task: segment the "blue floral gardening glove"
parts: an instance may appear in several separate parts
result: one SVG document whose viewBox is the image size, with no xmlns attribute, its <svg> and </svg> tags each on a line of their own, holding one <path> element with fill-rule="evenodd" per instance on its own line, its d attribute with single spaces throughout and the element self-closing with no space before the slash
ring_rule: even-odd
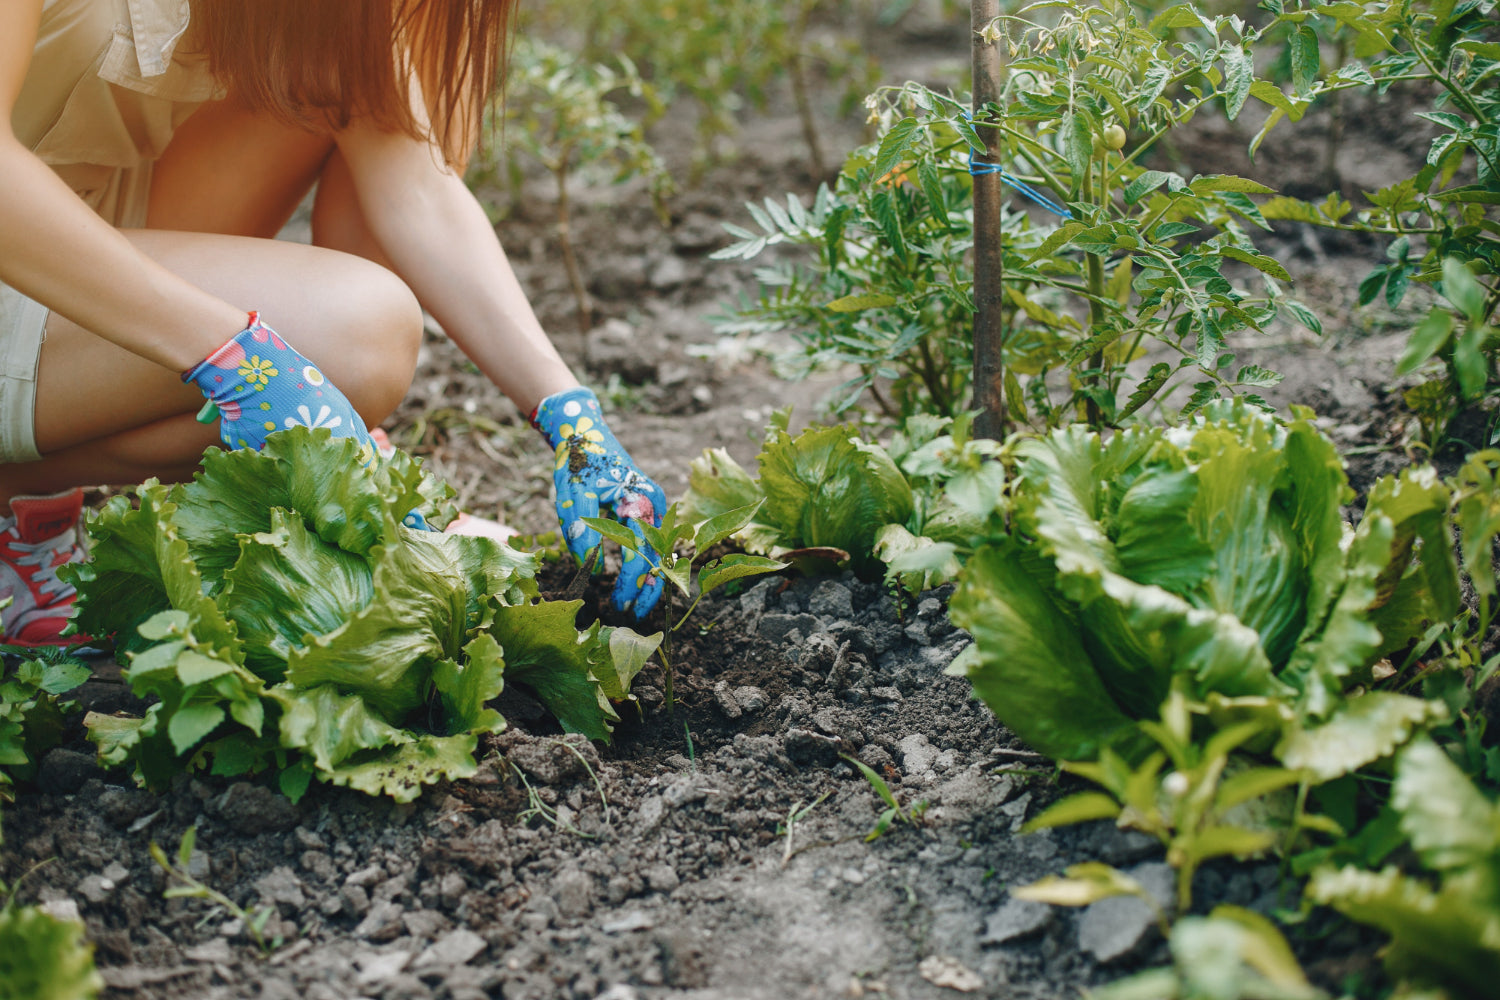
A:
<svg viewBox="0 0 1500 1000">
<path fill-rule="evenodd" d="M 342 392 L 313 364 L 260 321 L 257 313 L 250 313 L 248 326 L 198 365 L 181 376 L 184 382 L 193 382 L 218 410 L 220 437 L 226 447 L 261 450 L 269 433 L 297 426 L 329 429 L 335 438 L 353 437 L 365 448 L 367 460 L 375 454 L 366 425 Z"/>
<path fill-rule="evenodd" d="M 599 516 L 601 509 L 612 510 L 613 515 L 642 539 L 639 521 L 647 520 L 658 527 L 668 504 L 664 492 L 655 482 L 642 473 L 605 423 L 594 392 L 580 386 L 545 398 L 532 414 L 532 422 L 556 452 L 554 479 L 556 505 L 565 538 L 581 563 L 602 540 L 598 532 L 583 524 L 582 518 Z M 612 597 L 616 609 L 632 611 L 641 620 L 654 608 L 662 592 L 663 580 L 650 572 L 657 555 L 642 541 L 640 552 L 626 552 Z"/>
<path fill-rule="evenodd" d="M 197 366 L 182 375 L 183 381 L 195 384 L 209 401 L 204 414 L 218 413 L 220 438 L 227 448 L 263 449 L 268 434 L 296 426 L 328 429 L 335 438 L 352 437 L 361 445 L 364 464 L 375 461 L 376 449 L 361 417 L 343 393 L 314 365 L 251 312 L 247 326 Z M 402 521 L 407 527 L 429 530 L 422 513 L 414 510 Z"/>
</svg>

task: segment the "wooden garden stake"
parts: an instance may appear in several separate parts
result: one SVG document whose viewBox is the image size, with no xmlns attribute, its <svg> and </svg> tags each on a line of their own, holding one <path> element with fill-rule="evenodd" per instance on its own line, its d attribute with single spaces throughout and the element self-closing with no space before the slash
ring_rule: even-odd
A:
<svg viewBox="0 0 1500 1000">
<path fill-rule="evenodd" d="M 974 407 L 980 411 L 973 431 L 977 437 L 1003 439 L 1007 430 L 1007 412 L 1004 394 L 1003 341 L 1003 267 L 1001 219 L 1002 187 L 1000 172 L 977 170 L 973 179 L 974 231 L 974 274 L 973 295 L 977 308 L 974 323 Z M 971 27 L 974 125 L 987 150 L 982 161 L 997 165 L 1000 161 L 1000 129 L 982 124 L 981 108 L 1000 99 L 1001 57 L 997 39 L 987 29 L 1000 13 L 1000 0 L 971 0 Z"/>
</svg>

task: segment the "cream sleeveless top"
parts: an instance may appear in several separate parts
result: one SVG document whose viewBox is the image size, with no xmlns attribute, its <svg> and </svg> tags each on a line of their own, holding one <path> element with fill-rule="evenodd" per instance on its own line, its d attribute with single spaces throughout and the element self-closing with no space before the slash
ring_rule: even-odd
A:
<svg viewBox="0 0 1500 1000">
<path fill-rule="evenodd" d="M 152 162 L 164 152 L 173 132 L 203 101 L 223 97 L 201 56 L 177 52 L 189 20 L 188 0 L 45 0 L 36 47 L 12 119 L 17 138 L 54 169 L 84 201 L 117 227 L 140 227 L 145 221 Z"/>
</svg>

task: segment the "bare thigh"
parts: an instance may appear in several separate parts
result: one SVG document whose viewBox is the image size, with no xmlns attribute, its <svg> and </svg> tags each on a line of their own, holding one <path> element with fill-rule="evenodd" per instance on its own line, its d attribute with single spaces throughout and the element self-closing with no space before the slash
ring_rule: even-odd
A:
<svg viewBox="0 0 1500 1000">
<path fill-rule="evenodd" d="M 264 320 L 330 375 L 372 426 L 394 410 L 408 387 L 423 324 L 415 297 L 390 271 L 355 256 L 317 247 L 245 237 L 139 230 L 125 234 L 137 247 L 189 281 L 231 303 L 260 311 Z M 37 444 L 43 455 L 198 409 L 203 399 L 195 388 L 181 384 L 180 375 L 134 355 L 55 314 L 51 315 L 39 365 L 36 412 Z"/>
<path fill-rule="evenodd" d="M 243 106 L 232 98 L 204 105 L 178 128 L 162 158 L 154 166 L 146 229 L 125 233 L 140 249 L 192 283 L 247 311 L 253 310 L 328 373 L 372 426 L 387 417 L 408 387 L 421 334 L 421 312 L 413 295 L 391 271 L 349 253 L 272 240 L 336 154 L 331 137 L 310 133 Z M 197 410 L 203 397 L 178 376 L 106 341 L 54 314 L 49 321 L 38 374 L 37 443 L 43 455 Z M 343 204 L 358 210 L 352 197 Z"/>
</svg>

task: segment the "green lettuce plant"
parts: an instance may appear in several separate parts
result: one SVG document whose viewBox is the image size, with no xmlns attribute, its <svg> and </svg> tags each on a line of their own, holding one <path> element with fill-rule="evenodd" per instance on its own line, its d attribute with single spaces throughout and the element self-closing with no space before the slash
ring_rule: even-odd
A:
<svg viewBox="0 0 1500 1000">
<path fill-rule="evenodd" d="M 1191 701 L 1258 699 L 1268 712 L 1283 704 L 1312 726 L 1343 711 L 1345 689 L 1371 682 L 1371 665 L 1458 609 L 1456 571 L 1444 519 L 1449 494 L 1430 469 L 1412 471 L 1376 485 L 1357 530 L 1346 529 L 1339 510 L 1352 496 L 1334 446 L 1313 427 L 1311 412 L 1298 409 L 1285 425 L 1239 401 L 1212 405 L 1185 427 L 1122 430 L 1106 441 L 1078 426 L 1013 444 L 1012 532 L 994 537 L 967 561 L 951 604 L 952 619 L 976 639 L 949 670 L 968 679 L 997 716 L 1036 749 L 1057 759 L 1092 760 L 1102 748 L 1131 737 L 1138 719 L 1153 719 L 1170 691 L 1179 690 Z"/>
<path fill-rule="evenodd" d="M 669 585 L 665 606 L 667 625 L 659 652 L 664 663 L 664 695 L 669 709 L 674 705 L 674 670 L 671 651 L 671 637 L 683 627 L 703 597 L 730 582 L 784 570 L 789 564 L 762 556 L 731 553 L 703 562 L 694 573 L 694 565 L 707 557 L 714 547 L 747 527 L 765 501 L 760 500 L 696 522 L 682 517 L 682 505 L 674 502 L 663 515 L 661 526 L 637 523 L 651 551 L 642 555 L 652 566 L 650 572 L 660 576 Z M 609 518 L 583 518 L 584 522 L 629 552 L 640 551 L 640 542 L 630 528 Z M 690 603 L 674 624 L 674 592 Z M 693 582 L 695 574 L 698 581 L 695 596 Z"/>
<path fill-rule="evenodd" d="M 352 443 L 296 428 L 273 437 L 263 451 L 209 452 L 195 481 L 170 488 L 149 481 L 137 491 L 138 505 L 117 496 L 88 521 L 94 559 L 72 571 L 80 593 L 77 627 L 88 635 L 113 636 L 128 659 L 125 675 L 135 693 L 154 702 L 141 719 L 89 715 L 85 721 L 105 763 L 133 763 L 139 779 L 156 786 L 183 770 L 206 768 L 224 776 L 274 772 L 284 792 L 297 798 L 313 779 L 409 801 L 429 782 L 472 775 L 477 738 L 503 729 L 505 720 L 487 706 L 508 679 L 528 685 L 568 730 L 607 740 L 616 715 L 609 697 L 622 698 L 657 640 L 597 625 L 580 634 L 573 622 L 581 602 L 535 602 L 534 559 L 492 540 L 405 529 L 400 520 L 417 507 L 438 527 L 452 516 L 445 489 L 402 453 L 367 470 Z"/>
<path fill-rule="evenodd" d="M 759 477 L 752 476 L 723 449 L 708 450 L 692 464 L 689 491 L 682 501 L 686 519 L 701 522 L 758 503 L 754 518 L 735 534 L 750 552 L 790 560 L 800 568 L 814 570 L 829 565 L 829 557 L 865 575 L 878 575 L 884 570 L 874 551 L 879 530 L 888 523 L 906 523 L 914 511 L 913 489 L 884 448 L 861 439 L 856 429 L 847 425 L 809 428 L 795 437 L 788 432 L 789 410 L 774 416 L 758 458 Z"/>
<path fill-rule="evenodd" d="M 1275 766 L 1244 766 L 1233 754 L 1268 729 L 1267 719 L 1250 720 L 1223 728 L 1204 741 L 1195 740 L 1190 705 L 1176 692 L 1164 704 L 1161 719 L 1140 723 L 1140 731 L 1157 746 L 1139 766 L 1133 768 L 1107 747 L 1096 762 L 1063 763 L 1063 769 L 1094 782 L 1101 790 L 1071 795 L 1048 808 L 1026 826 L 1027 831 L 1101 819 L 1114 820 L 1119 827 L 1136 829 L 1161 841 L 1169 864 L 1177 870 L 1177 912 L 1185 914 L 1191 909 L 1193 876 L 1204 861 L 1229 855 L 1242 859 L 1259 855 L 1275 846 L 1278 836 L 1270 819 L 1277 809 L 1267 798 L 1305 779 L 1298 771 Z M 1012 892 L 1020 898 L 1071 905 L 1080 887 L 1065 879 L 1050 878 Z M 1276 819 L 1284 826 L 1294 821 L 1288 808 Z"/>
</svg>

